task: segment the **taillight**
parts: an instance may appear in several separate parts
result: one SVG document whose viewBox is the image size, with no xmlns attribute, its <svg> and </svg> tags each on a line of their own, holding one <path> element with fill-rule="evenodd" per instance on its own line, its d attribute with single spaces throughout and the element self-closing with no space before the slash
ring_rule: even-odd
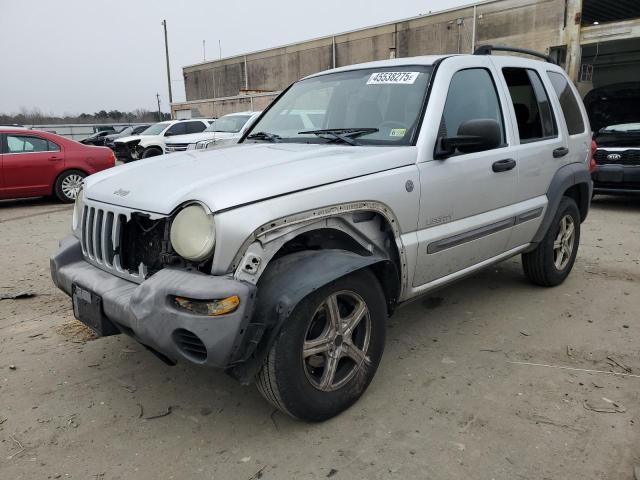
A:
<svg viewBox="0 0 640 480">
<path fill-rule="evenodd" d="M 595 141 L 596 140 L 592 140 L 591 147 L 591 155 L 589 165 L 589 169 L 590 173 L 591 173 L 595 172 L 597 164 L 596 163 L 595 157 L 597 149 L 597 145 Z"/>
</svg>

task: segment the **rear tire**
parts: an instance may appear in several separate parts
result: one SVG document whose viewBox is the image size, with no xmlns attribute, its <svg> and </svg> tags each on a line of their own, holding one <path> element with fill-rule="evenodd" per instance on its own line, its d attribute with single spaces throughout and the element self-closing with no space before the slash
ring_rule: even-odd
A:
<svg viewBox="0 0 640 480">
<path fill-rule="evenodd" d="M 308 421 L 323 421 L 340 413 L 355 403 L 367 388 L 376 372 L 384 349 L 386 320 L 387 316 L 385 296 L 375 276 L 369 270 L 362 270 L 339 279 L 315 291 L 300 302 L 282 327 L 256 379 L 258 390 L 275 407 L 292 417 Z"/>
<path fill-rule="evenodd" d="M 72 203 L 74 202 L 82 184 L 83 180 L 86 176 L 86 174 L 79 170 L 68 170 L 59 175 L 59 176 L 56 180 L 54 187 L 54 193 L 59 200 L 65 203 Z"/>
<path fill-rule="evenodd" d="M 580 236 L 580 214 L 576 203 L 572 198 L 563 197 L 553 220 L 545 236 L 534 251 L 522 254 L 522 262 L 524 273 L 533 284 L 550 287 L 562 284 L 571 271 L 578 251 Z"/>
<path fill-rule="evenodd" d="M 155 147 L 149 147 L 143 151 L 143 153 L 141 157 L 143 159 L 155 156 L 163 155 L 163 151 L 159 148 Z"/>
</svg>

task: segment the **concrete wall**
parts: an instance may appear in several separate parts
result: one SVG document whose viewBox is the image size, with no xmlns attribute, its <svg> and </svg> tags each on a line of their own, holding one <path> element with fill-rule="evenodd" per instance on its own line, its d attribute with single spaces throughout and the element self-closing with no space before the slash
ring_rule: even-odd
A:
<svg viewBox="0 0 640 480">
<path fill-rule="evenodd" d="M 244 111 L 259 111 L 265 109 L 278 94 L 279 92 L 253 95 L 241 95 L 223 98 L 198 100 L 172 104 L 172 118 L 218 118 L 226 114 Z"/>
<path fill-rule="evenodd" d="M 548 51 L 549 47 L 569 44 L 579 38 L 579 22 L 574 20 L 574 12 L 580 9 L 581 0 L 498 0 L 476 4 L 474 39 L 474 7 L 472 6 L 387 24 L 239 56 L 185 67 L 184 76 L 187 103 L 197 100 L 236 96 L 245 88 L 263 91 L 279 91 L 301 77 L 337 66 L 341 66 L 394 57 L 408 57 L 428 54 L 471 53 L 475 46 L 483 44 L 502 44 Z M 571 55 L 576 49 L 570 49 L 569 61 L 580 61 Z"/>
</svg>

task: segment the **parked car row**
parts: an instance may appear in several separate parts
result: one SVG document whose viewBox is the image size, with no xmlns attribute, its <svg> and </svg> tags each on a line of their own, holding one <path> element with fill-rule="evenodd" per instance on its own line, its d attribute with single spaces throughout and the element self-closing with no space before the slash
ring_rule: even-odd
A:
<svg viewBox="0 0 640 480">
<path fill-rule="evenodd" d="M 245 111 L 226 115 L 216 120 L 206 129 L 200 133 L 183 135 L 172 137 L 165 142 L 166 146 L 165 153 L 169 153 L 195 149 L 208 149 L 222 145 L 236 143 L 250 126 L 253 122 L 262 112 Z"/>
<path fill-rule="evenodd" d="M 138 134 L 117 138 L 113 142 L 113 148 L 116 155 L 119 159 L 125 162 L 161 155 L 165 153 L 165 139 L 169 137 L 191 134 L 202 132 L 214 122 L 214 119 L 190 119 L 188 120 L 178 120 L 166 121 L 154 124 Z"/>
</svg>

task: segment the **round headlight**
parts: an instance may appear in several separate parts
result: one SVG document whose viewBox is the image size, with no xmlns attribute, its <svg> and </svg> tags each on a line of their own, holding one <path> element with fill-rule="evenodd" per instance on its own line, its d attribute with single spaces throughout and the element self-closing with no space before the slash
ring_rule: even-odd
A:
<svg viewBox="0 0 640 480">
<path fill-rule="evenodd" d="M 170 241 L 175 251 L 182 257 L 188 260 L 195 261 L 203 260 L 210 255 L 215 245 L 215 230 L 213 217 L 206 212 L 203 207 L 194 204 L 186 207 L 177 214 L 172 223 L 170 233 Z"/>
<path fill-rule="evenodd" d="M 84 191 L 81 186 L 76 197 L 72 217 L 72 229 L 74 233 L 78 234 L 81 227 L 82 216 L 84 207 Z"/>
</svg>

